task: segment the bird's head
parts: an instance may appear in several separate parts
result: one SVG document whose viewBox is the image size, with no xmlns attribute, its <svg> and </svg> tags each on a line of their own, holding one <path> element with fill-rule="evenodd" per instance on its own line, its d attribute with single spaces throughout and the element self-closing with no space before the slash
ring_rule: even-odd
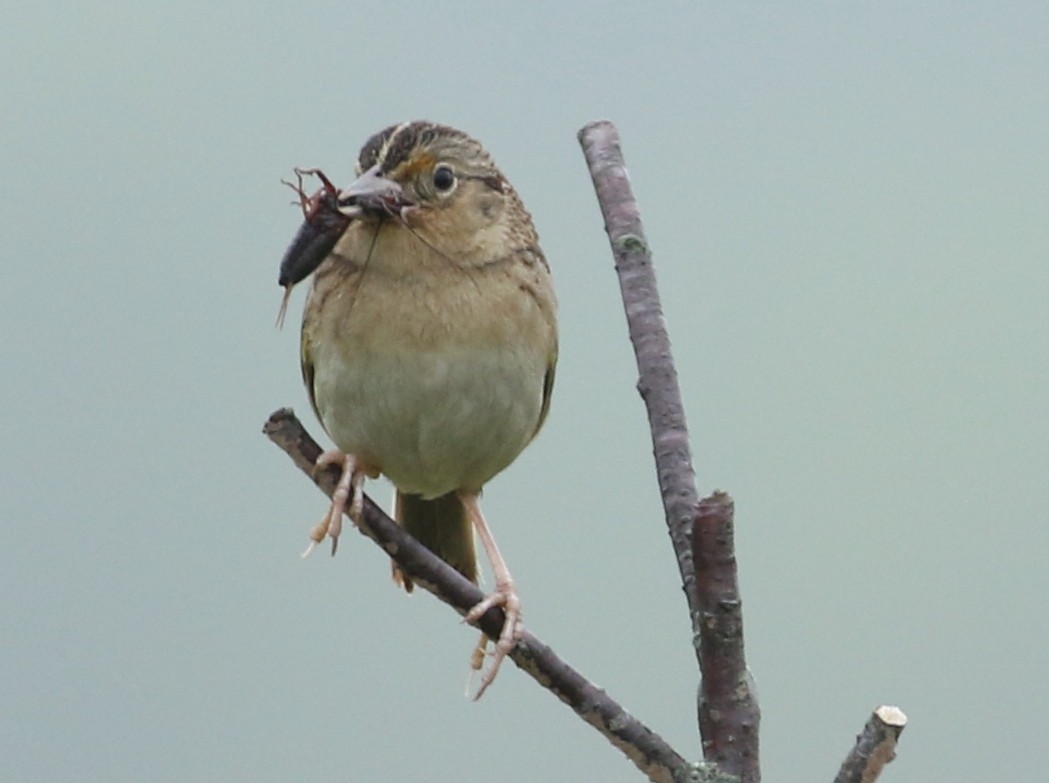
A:
<svg viewBox="0 0 1049 783">
<path fill-rule="evenodd" d="M 413 121 L 387 127 L 367 140 L 360 151 L 356 165 L 357 181 L 339 190 L 314 169 L 296 171 L 320 175 L 326 187 L 309 197 L 296 185 L 306 220 L 283 258 L 278 283 L 289 293 L 293 286 L 311 274 L 329 254 L 346 231 L 373 231 L 380 226 L 398 241 L 417 242 L 444 259 L 466 267 L 498 261 L 510 249 L 535 246 L 537 239 L 532 222 L 516 193 L 480 143 L 458 129 L 425 121 Z"/>
<path fill-rule="evenodd" d="M 358 179 L 338 194 L 339 212 L 348 217 L 400 225 L 434 248 L 464 264 L 481 263 L 494 260 L 495 248 L 503 248 L 512 233 L 524 231 L 532 233 L 531 220 L 511 185 L 497 168 L 481 144 L 463 132 L 450 127 L 423 121 L 415 121 L 389 127 L 371 137 L 362 147 L 357 164 Z"/>
</svg>

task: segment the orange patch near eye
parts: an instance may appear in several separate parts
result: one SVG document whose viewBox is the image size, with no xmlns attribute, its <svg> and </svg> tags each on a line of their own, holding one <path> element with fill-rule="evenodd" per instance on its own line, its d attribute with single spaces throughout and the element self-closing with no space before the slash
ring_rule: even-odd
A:
<svg viewBox="0 0 1049 783">
<path fill-rule="evenodd" d="M 412 155 L 400 165 L 396 169 L 392 174 L 392 178 L 397 179 L 408 179 L 412 178 L 419 173 L 432 167 L 435 163 L 436 159 L 432 154 L 425 152 L 420 152 Z"/>
</svg>

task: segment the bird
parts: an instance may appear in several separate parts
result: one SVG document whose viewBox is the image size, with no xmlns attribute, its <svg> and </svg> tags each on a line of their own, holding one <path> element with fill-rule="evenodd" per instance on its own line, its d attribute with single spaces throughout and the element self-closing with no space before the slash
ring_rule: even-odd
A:
<svg viewBox="0 0 1049 783">
<path fill-rule="evenodd" d="M 311 548 L 330 536 L 334 555 L 345 511 L 358 524 L 363 510 L 363 481 L 383 474 L 395 485 L 394 517 L 407 531 L 473 583 L 478 581 L 475 533 L 491 564 L 495 588 L 464 617 L 473 623 L 490 607 L 501 606 L 506 618 L 474 699 L 481 697 L 522 632 L 520 597 L 478 502 L 485 484 L 510 465 L 539 432 L 549 409 L 558 355 L 557 305 L 550 269 L 528 210 L 480 142 L 454 127 L 421 120 L 390 125 L 365 141 L 356 160 L 356 181 L 341 190 L 316 169 L 295 170 L 305 221 L 282 260 L 278 282 L 285 288 L 282 315 L 293 285 L 312 276 L 302 316 L 300 351 L 302 376 L 313 411 L 337 448 L 320 456 L 318 465 L 338 464 L 342 472 L 329 510 L 311 533 Z M 310 198 L 301 190 L 302 174 L 318 173 L 324 187 Z M 487 640 L 483 633 L 471 663 L 478 670 L 485 655 Z M 413 582 L 393 564 L 393 579 L 410 593 Z"/>
</svg>

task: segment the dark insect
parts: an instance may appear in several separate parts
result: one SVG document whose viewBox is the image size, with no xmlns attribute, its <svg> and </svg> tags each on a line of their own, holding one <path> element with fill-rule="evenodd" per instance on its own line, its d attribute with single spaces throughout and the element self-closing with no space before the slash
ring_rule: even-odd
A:
<svg viewBox="0 0 1049 783">
<path fill-rule="evenodd" d="M 296 192 L 304 217 L 304 221 L 285 253 L 280 264 L 278 282 L 285 290 L 277 320 L 278 325 L 282 325 L 291 290 L 299 282 L 311 274 L 329 254 L 353 218 L 339 211 L 338 190 L 322 171 L 315 168 L 303 169 L 295 168 L 296 183 L 281 180 Z M 310 175 L 318 176 L 323 186 L 310 197 L 303 189 L 303 178 Z"/>
</svg>

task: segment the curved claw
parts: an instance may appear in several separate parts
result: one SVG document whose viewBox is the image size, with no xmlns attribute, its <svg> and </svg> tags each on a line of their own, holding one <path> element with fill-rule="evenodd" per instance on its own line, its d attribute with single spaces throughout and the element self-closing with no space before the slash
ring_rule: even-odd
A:
<svg viewBox="0 0 1049 783">
<path fill-rule="evenodd" d="M 366 477 L 374 472 L 358 461 L 356 457 L 337 450 L 330 450 L 322 453 L 315 462 L 315 471 L 332 464 L 341 464 L 342 472 L 332 498 L 330 507 L 320 522 L 311 529 L 309 536 L 311 542 L 302 556 L 308 557 L 327 536 L 332 540 L 332 555 L 335 555 L 343 524 L 342 519 L 344 513 L 348 513 L 355 523 L 359 523 L 363 512 L 363 485 Z"/>
<path fill-rule="evenodd" d="M 504 611 L 505 619 L 498 639 L 495 643 L 487 670 L 483 672 L 479 687 L 472 699 L 477 702 L 494 681 L 503 662 L 509 654 L 520 637 L 523 629 L 520 617 L 520 602 L 518 594 L 512 582 L 507 581 L 497 586 L 496 590 L 488 595 L 464 616 L 463 621 L 472 624 L 476 623 L 485 612 L 494 606 L 501 606 Z M 481 670 L 487 653 L 488 636 L 482 633 L 481 638 L 471 657 L 471 669 L 476 672 Z"/>
</svg>

